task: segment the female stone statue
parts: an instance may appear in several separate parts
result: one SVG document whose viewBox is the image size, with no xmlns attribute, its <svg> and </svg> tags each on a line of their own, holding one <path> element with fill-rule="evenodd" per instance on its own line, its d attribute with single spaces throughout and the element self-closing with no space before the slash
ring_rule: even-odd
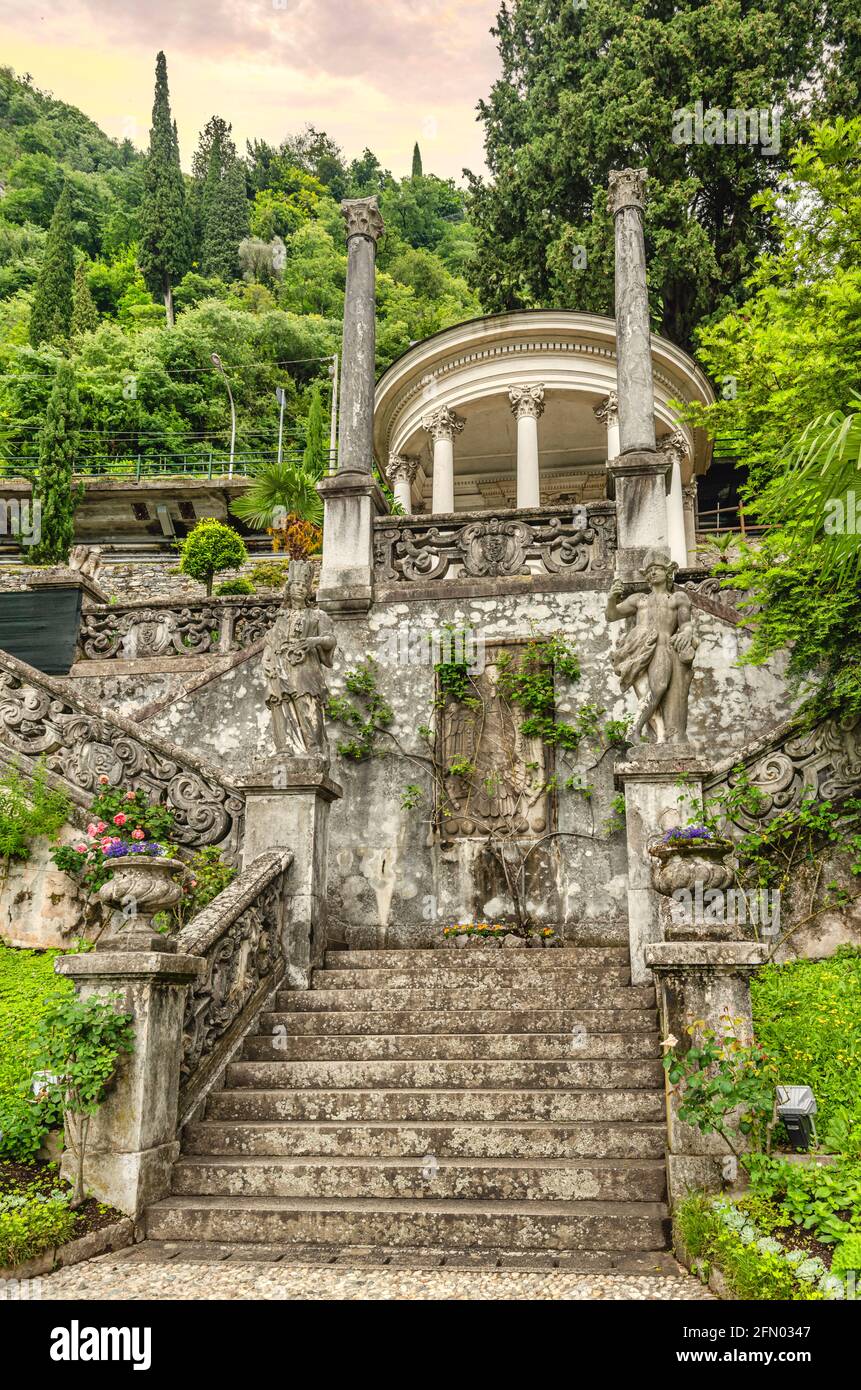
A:
<svg viewBox="0 0 861 1390">
<path fill-rule="evenodd" d="M 311 568 L 308 562 L 293 560 L 290 565 L 286 595 L 277 619 L 264 641 L 263 671 L 267 684 L 266 704 L 271 713 L 274 744 L 278 751 L 301 757 L 311 756 L 328 763 L 328 749 L 324 724 L 324 707 L 327 696 L 323 667 L 332 668 L 336 643 L 330 618 L 322 611 L 311 607 Z"/>
<path fill-rule="evenodd" d="M 673 591 L 673 577 L 677 567 L 665 551 L 656 549 L 646 552 L 641 571 L 649 586 L 648 594 L 635 593 L 624 600 L 622 581 L 615 581 L 608 597 L 606 616 L 609 623 L 633 617 L 636 624 L 622 639 L 613 655 L 613 666 L 624 690 L 633 686 L 641 701 L 633 731 L 635 737 L 641 736 L 648 725 L 654 743 L 685 743 L 687 739 L 688 695 L 692 675 L 692 666 L 698 642 L 693 629 L 691 605 L 686 594 Z"/>
</svg>

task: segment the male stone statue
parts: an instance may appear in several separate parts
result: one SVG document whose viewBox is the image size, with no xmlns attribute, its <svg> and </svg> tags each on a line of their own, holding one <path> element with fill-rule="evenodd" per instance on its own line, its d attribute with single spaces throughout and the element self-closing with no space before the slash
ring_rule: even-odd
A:
<svg viewBox="0 0 861 1390">
<path fill-rule="evenodd" d="M 331 620 L 325 612 L 311 607 L 311 566 L 305 561 L 293 560 L 290 565 L 286 595 L 277 619 L 264 641 L 263 671 L 267 684 L 266 704 L 271 713 L 274 744 L 279 752 L 301 757 L 311 757 L 328 765 L 328 751 L 324 723 L 324 706 L 327 695 L 323 667 L 331 668 L 336 645 Z"/>
<path fill-rule="evenodd" d="M 635 737 L 641 736 L 648 725 L 652 742 L 660 744 L 680 744 L 687 742 L 688 693 L 692 676 L 692 666 L 698 642 L 694 632 L 690 602 L 686 594 L 674 591 L 673 578 L 677 567 L 665 550 L 653 549 L 646 552 L 641 570 L 649 586 L 649 593 L 635 593 L 623 599 L 624 586 L 620 580 L 615 581 L 608 597 L 606 616 L 609 623 L 634 617 L 635 625 L 622 639 L 613 655 L 613 665 L 624 691 L 633 686 L 641 701 L 633 731 Z"/>
</svg>

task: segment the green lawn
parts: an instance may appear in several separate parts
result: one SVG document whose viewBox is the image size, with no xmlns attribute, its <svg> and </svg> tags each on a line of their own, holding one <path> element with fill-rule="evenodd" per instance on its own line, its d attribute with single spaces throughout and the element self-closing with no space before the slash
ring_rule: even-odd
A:
<svg viewBox="0 0 861 1390">
<path fill-rule="evenodd" d="M 28 1078 L 30 1049 L 40 1020 L 47 1011 L 49 998 L 59 992 L 69 994 L 73 992 L 72 982 L 54 974 L 53 963 L 59 950 L 35 951 L 12 948 L 0 943 L 0 1130 L 6 1130 L 20 1102 L 17 1093 L 21 1080 Z M 4 1145 L 0 1139 L 0 1153 Z"/>
</svg>

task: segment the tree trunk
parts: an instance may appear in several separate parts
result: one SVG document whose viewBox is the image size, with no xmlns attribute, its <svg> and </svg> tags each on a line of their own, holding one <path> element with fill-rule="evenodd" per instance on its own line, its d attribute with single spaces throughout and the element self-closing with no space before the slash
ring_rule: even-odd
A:
<svg viewBox="0 0 861 1390">
<path fill-rule="evenodd" d="M 76 1162 L 72 1196 L 69 1207 L 74 1210 L 79 1208 L 86 1199 L 84 1187 L 84 1161 L 89 1120 L 85 1115 L 78 1115 L 75 1120 L 76 1138 L 74 1149 Z"/>
<path fill-rule="evenodd" d="M 169 277 L 165 275 L 164 282 L 164 300 L 166 315 L 166 323 L 168 328 L 173 328 L 175 325 L 175 320 L 172 287 Z"/>
</svg>

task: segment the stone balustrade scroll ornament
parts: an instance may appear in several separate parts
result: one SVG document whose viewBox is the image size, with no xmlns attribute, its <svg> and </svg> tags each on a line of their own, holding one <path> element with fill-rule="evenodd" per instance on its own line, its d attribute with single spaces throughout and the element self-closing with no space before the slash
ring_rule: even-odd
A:
<svg viewBox="0 0 861 1390">
<path fill-rule="evenodd" d="M 78 645 L 79 660 L 132 660 L 224 654 L 247 649 L 262 639 L 278 613 L 279 599 L 226 599 L 181 603 L 161 602 L 150 606 L 134 605 L 91 608 L 82 614 Z"/>
<path fill-rule="evenodd" d="M 523 417 L 537 419 L 544 413 L 544 385 L 514 385 L 509 387 L 508 395 L 512 410 L 517 420 Z"/>
<path fill-rule="evenodd" d="M 690 599 L 685 592 L 674 590 L 673 579 L 676 567 L 665 550 L 656 549 L 646 552 L 641 571 L 649 587 L 649 593 L 634 593 L 625 599 L 623 584 L 619 579 L 613 584 L 607 602 L 606 617 L 609 622 L 633 619 L 633 624 L 616 648 L 613 657 L 613 667 L 624 690 L 634 687 L 640 702 L 632 732 L 635 739 L 645 735 L 647 729 L 654 744 L 687 744 L 688 697 L 696 648 L 699 644 L 694 631 Z"/>
<path fill-rule="evenodd" d="M 331 620 L 326 613 L 312 606 L 311 567 L 306 561 L 292 560 L 290 567 L 287 590 L 282 608 L 264 643 L 262 667 L 267 689 L 266 704 L 271 714 L 273 739 L 277 751 L 299 757 L 311 757 L 328 766 L 328 748 L 325 731 L 324 710 L 327 694 L 323 668 L 332 668 L 336 641 Z"/>
</svg>

